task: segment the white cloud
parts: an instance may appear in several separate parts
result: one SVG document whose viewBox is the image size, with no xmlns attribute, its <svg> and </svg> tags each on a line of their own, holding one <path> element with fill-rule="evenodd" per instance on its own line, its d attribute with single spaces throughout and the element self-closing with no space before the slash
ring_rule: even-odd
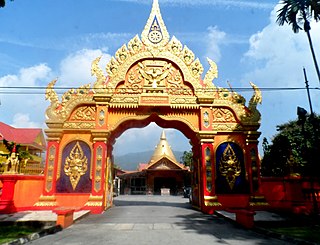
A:
<svg viewBox="0 0 320 245">
<path fill-rule="evenodd" d="M 43 123 L 35 122 L 30 121 L 30 115 L 28 114 L 18 113 L 14 115 L 13 120 L 12 126 L 16 128 L 41 128 L 42 124 Z"/>
<path fill-rule="evenodd" d="M 21 68 L 18 74 L 19 75 L 14 75 L 10 74 L 0 78 L 0 86 L 3 87 L 22 87 L 26 86 L 27 87 L 36 86 L 44 80 L 42 79 L 46 79 L 51 72 L 51 68 L 49 67 L 45 64 L 41 64 L 26 68 Z"/>
<path fill-rule="evenodd" d="M 45 111 L 50 102 L 45 100 L 45 91 L 43 88 L 46 87 L 49 82 L 57 76 L 52 74 L 58 74 L 59 77 L 57 86 L 68 86 L 77 87 L 94 81 L 96 77 L 91 77 L 91 64 L 93 60 L 99 56 L 103 55 L 100 64 L 103 71 L 107 62 L 110 58 L 110 55 L 104 53 L 100 50 L 92 50 L 84 49 L 70 55 L 60 62 L 61 71 L 52 71 L 50 67 L 45 64 L 41 64 L 20 69 L 17 74 L 11 74 L 1 77 L 0 78 L 0 87 L 5 87 L 0 90 L 1 107 L 0 108 L 1 120 L 6 123 L 18 127 L 42 127 L 45 119 Z M 24 89 L 11 88 L 14 87 L 43 87 L 40 89 Z"/>
<path fill-rule="evenodd" d="M 215 61 L 215 62 L 219 62 L 221 58 L 221 53 L 220 48 L 219 46 L 224 42 L 226 35 L 226 33 L 222 31 L 219 30 L 217 26 L 212 27 L 211 25 L 208 29 L 207 44 L 207 49 L 206 56 Z"/>
<path fill-rule="evenodd" d="M 40 127 L 44 118 L 44 112 L 46 105 L 44 98 L 44 91 L 39 89 L 26 89 L 11 88 L 14 87 L 37 87 L 46 82 L 51 74 L 51 69 L 45 64 L 41 64 L 26 68 L 23 68 L 15 75 L 10 74 L 0 78 L 0 86 L 6 88 L 0 89 L 4 92 L 1 95 L 1 104 L 0 108 L 1 120 L 6 123 L 18 127 Z"/>
<path fill-rule="evenodd" d="M 154 150 L 159 142 L 161 134 L 163 129 L 156 124 L 157 123 L 152 122 L 147 126 L 143 128 L 131 128 L 127 130 L 121 135 L 117 139 L 114 145 L 114 155 L 123 155 L 127 153 L 136 152 L 141 152 L 145 151 Z M 191 146 L 190 147 L 189 141 L 181 132 L 175 129 L 171 128 L 166 128 L 165 131 L 166 137 L 170 146 L 172 150 L 177 151 L 185 151 L 190 150 Z"/>
<path fill-rule="evenodd" d="M 63 60 L 61 61 L 60 66 L 60 75 L 58 81 L 59 86 L 68 86 L 77 87 L 95 81 L 95 77 L 91 77 L 91 64 L 93 60 L 102 55 L 102 58 L 99 64 L 104 71 L 104 68 L 111 57 L 109 54 L 103 53 L 100 49 L 92 50 L 84 49 L 71 54 Z"/>
<path fill-rule="evenodd" d="M 248 82 L 252 81 L 260 87 L 274 88 L 275 87 L 289 88 L 296 87 L 305 88 L 303 72 L 303 67 L 306 67 L 308 74 L 308 79 L 310 83 L 310 87 L 319 87 L 319 82 L 315 72 L 314 66 L 307 37 L 303 30 L 297 34 L 293 33 L 290 25 L 280 26 L 276 23 L 276 13 L 278 6 L 272 11 L 270 18 L 270 23 L 261 31 L 251 36 L 250 41 L 250 48 L 243 58 L 243 62 L 247 63 L 252 67 L 252 71 L 247 73 L 243 76 L 242 83 L 247 86 Z M 274 92 L 263 92 L 263 105 L 261 106 L 262 120 L 262 125 L 261 130 L 264 136 L 270 137 L 276 133 L 276 126 L 285 122 L 296 119 L 296 107 L 301 106 L 309 110 L 307 95 L 305 90 L 298 91 L 282 90 Z M 320 36 L 315 34 L 320 32 L 320 27 L 319 23 L 311 22 L 311 33 L 314 45 L 320 43 Z M 320 103 L 314 98 L 319 96 L 318 91 L 311 91 L 313 105 L 316 112 L 320 110 Z M 320 54 L 319 45 L 315 45 L 316 53 Z"/>
</svg>

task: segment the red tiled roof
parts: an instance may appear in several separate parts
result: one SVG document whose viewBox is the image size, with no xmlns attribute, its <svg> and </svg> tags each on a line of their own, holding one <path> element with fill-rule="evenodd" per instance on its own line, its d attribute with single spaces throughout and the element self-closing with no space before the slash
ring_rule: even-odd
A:
<svg viewBox="0 0 320 245">
<path fill-rule="evenodd" d="M 137 170 L 140 171 L 142 171 L 147 168 L 148 164 L 146 163 L 139 163 L 138 168 Z"/>
<path fill-rule="evenodd" d="M 7 141 L 11 141 L 20 144 L 33 144 L 36 138 L 42 131 L 42 129 L 38 128 L 15 128 L 8 125 L 2 122 L 0 122 L 0 140 L 6 139 Z"/>
</svg>

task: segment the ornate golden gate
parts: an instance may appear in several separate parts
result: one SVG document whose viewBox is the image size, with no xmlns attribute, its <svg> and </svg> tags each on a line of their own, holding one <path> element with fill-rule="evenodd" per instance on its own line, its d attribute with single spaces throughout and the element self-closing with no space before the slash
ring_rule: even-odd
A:
<svg viewBox="0 0 320 245">
<path fill-rule="evenodd" d="M 253 83 L 254 94 L 246 108 L 243 96 L 232 91 L 216 87 L 212 80 L 218 77 L 217 65 L 209 59 L 210 68 L 202 79 L 203 66 L 191 51 L 174 37 L 170 38 L 160 13 L 158 2 L 155 0 L 147 23 L 140 37 L 136 36 L 118 50 L 106 67 L 107 77 L 99 67 L 100 57 L 93 61 L 91 72 L 97 78 L 93 86 L 85 85 L 77 89 L 72 89 L 65 93 L 60 101 L 54 89 L 56 79 L 47 86 L 46 97 L 51 103 L 46 112 L 48 128 L 46 132 L 48 139 L 44 192 L 36 206 L 49 208 L 65 206 L 76 206 L 98 213 L 111 206 L 112 202 L 112 149 L 115 139 L 130 127 L 144 127 L 152 121 L 165 128 L 170 127 L 180 130 L 191 142 L 194 155 L 192 196 L 193 205 L 208 213 L 230 207 L 245 207 L 257 205 L 260 197 L 259 186 L 259 161 L 257 145 L 259 136 L 260 114 L 256 108 L 257 104 L 261 102 L 261 93 Z"/>
</svg>

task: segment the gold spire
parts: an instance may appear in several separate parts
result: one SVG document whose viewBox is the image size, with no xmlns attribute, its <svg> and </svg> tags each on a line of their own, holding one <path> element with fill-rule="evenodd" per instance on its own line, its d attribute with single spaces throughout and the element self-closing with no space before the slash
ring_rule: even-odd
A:
<svg viewBox="0 0 320 245">
<path fill-rule="evenodd" d="M 170 146 L 167 141 L 165 133 L 165 131 L 163 130 L 161 135 L 160 140 L 149 162 L 149 164 L 151 164 L 160 159 L 164 157 L 166 157 L 170 159 L 172 161 L 177 162 L 177 161 L 172 151 Z"/>
<path fill-rule="evenodd" d="M 148 20 L 144 29 L 141 35 L 142 41 L 146 46 L 163 47 L 169 42 L 169 33 L 168 33 L 160 12 L 160 8 L 159 5 L 158 0 L 154 0 L 153 3 L 152 9 Z"/>
</svg>

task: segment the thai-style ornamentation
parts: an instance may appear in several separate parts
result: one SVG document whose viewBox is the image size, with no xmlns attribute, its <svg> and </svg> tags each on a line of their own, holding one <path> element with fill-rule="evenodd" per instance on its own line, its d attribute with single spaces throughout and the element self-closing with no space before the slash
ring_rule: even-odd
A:
<svg viewBox="0 0 320 245">
<path fill-rule="evenodd" d="M 254 93 L 247 107 L 245 97 L 230 89 L 217 87 L 214 80 L 218 78 L 218 68 L 215 62 L 207 58 L 209 69 L 205 74 L 203 65 L 191 50 L 174 36 L 170 37 L 161 15 L 158 0 L 153 0 L 152 10 L 142 33 L 134 37 L 119 48 L 103 70 L 99 65 L 102 57 L 97 57 L 91 64 L 91 74 L 95 79 L 92 84 L 70 89 L 61 96 L 54 89 L 57 80 L 50 81 L 46 90 L 46 98 L 51 103 L 46 111 L 48 129 L 45 130 L 49 140 L 57 143 L 47 146 L 48 153 L 44 192 L 58 194 L 57 198 L 63 199 L 61 193 L 85 193 L 91 195 L 85 206 L 94 207 L 109 208 L 112 204 L 112 148 L 116 138 L 125 130 L 131 127 L 141 127 L 153 122 L 163 127 L 173 127 L 179 130 L 189 138 L 194 147 L 198 161 L 194 166 L 193 200 L 202 209 L 221 205 L 217 199 L 220 194 L 248 194 L 253 190 L 258 190 L 258 180 L 254 182 L 259 176 L 259 166 L 258 151 L 255 152 L 255 160 L 243 155 L 253 148 L 257 147 L 259 134 L 260 114 L 256 107 L 261 101 L 261 92 L 257 86 L 251 83 Z M 204 147 L 204 152 L 198 150 L 200 143 Z M 164 163 L 160 168 L 167 168 Z M 99 141 L 99 145 L 94 145 Z"/>
<path fill-rule="evenodd" d="M 67 176 L 69 176 L 70 181 L 74 190 L 75 190 L 76 187 L 81 177 L 81 176 L 85 174 L 88 168 L 88 160 L 83 151 L 79 143 L 80 142 L 77 142 L 66 159 L 64 167 L 64 171 Z"/>
<path fill-rule="evenodd" d="M 70 114 L 74 108 L 76 106 L 81 103 L 92 103 L 93 99 L 93 94 L 90 88 L 91 84 L 84 85 L 76 89 L 71 89 L 63 94 L 62 98 L 60 102 L 57 94 L 54 89 L 54 85 L 57 83 L 57 78 L 48 84 L 46 91 L 46 100 L 50 100 L 51 104 L 46 111 L 46 115 L 49 121 L 64 121 Z"/>
<path fill-rule="evenodd" d="M 235 123 L 236 121 L 233 114 L 229 109 L 221 108 L 214 108 L 212 111 L 213 119 L 213 123 L 222 123 L 220 122 L 227 123 Z"/>
<path fill-rule="evenodd" d="M 229 185 L 231 190 L 233 189 L 235 183 L 236 177 L 240 176 L 241 172 L 241 166 L 240 162 L 235 153 L 230 145 L 231 144 L 228 144 L 222 155 L 221 160 L 220 158 L 219 170 L 222 176 L 224 176 L 227 181 Z"/>
<path fill-rule="evenodd" d="M 88 107 L 89 106 L 85 106 L 77 109 L 73 112 L 71 116 L 70 121 L 95 121 L 95 118 L 96 108 L 92 106 Z"/>
<path fill-rule="evenodd" d="M 261 116 L 260 112 L 257 109 L 257 105 L 262 103 L 262 95 L 260 90 L 254 83 L 250 82 L 250 84 L 252 87 L 254 91 L 254 93 L 252 97 L 249 102 L 248 108 L 250 111 L 251 112 L 247 118 L 243 118 L 244 120 L 245 121 L 250 120 L 248 121 L 255 122 L 260 122 Z"/>
<path fill-rule="evenodd" d="M 54 171 L 54 167 L 56 152 L 56 147 L 54 146 L 50 146 L 49 150 L 48 159 L 48 164 L 46 172 L 46 177 L 45 188 L 47 192 L 51 191 L 52 189 L 52 183 L 54 174 L 53 169 Z"/>
<path fill-rule="evenodd" d="M 209 115 L 208 111 L 205 111 L 203 114 L 203 123 L 204 127 L 208 128 L 210 125 Z"/>
<path fill-rule="evenodd" d="M 96 150 L 96 159 L 95 176 L 94 180 L 95 178 L 94 188 L 96 192 L 100 191 L 102 186 L 101 184 L 102 176 L 102 148 L 100 145 Z"/>
<path fill-rule="evenodd" d="M 205 155 L 206 171 L 206 187 L 209 192 L 211 192 L 213 187 L 212 184 L 212 162 L 211 151 L 209 147 L 208 146 L 205 150 Z"/>
<path fill-rule="evenodd" d="M 105 122 L 105 112 L 102 108 L 99 112 L 98 121 L 100 126 L 102 126 Z"/>
<path fill-rule="evenodd" d="M 107 79 L 102 70 L 99 66 L 99 63 L 101 59 L 101 55 L 100 57 L 97 57 L 92 63 L 91 69 L 91 73 L 92 77 L 94 75 L 97 79 L 95 83 L 94 84 L 94 90 L 98 92 L 102 92 L 96 90 L 101 90 L 107 87 L 106 86 Z"/>
<path fill-rule="evenodd" d="M 215 90 L 216 88 L 213 83 L 212 81 L 217 78 L 218 78 L 218 70 L 217 66 L 215 62 L 208 58 L 207 59 L 208 63 L 210 64 L 210 68 L 205 75 L 204 79 L 203 81 L 207 89 Z M 213 90 L 212 92 L 214 92 Z"/>
</svg>

